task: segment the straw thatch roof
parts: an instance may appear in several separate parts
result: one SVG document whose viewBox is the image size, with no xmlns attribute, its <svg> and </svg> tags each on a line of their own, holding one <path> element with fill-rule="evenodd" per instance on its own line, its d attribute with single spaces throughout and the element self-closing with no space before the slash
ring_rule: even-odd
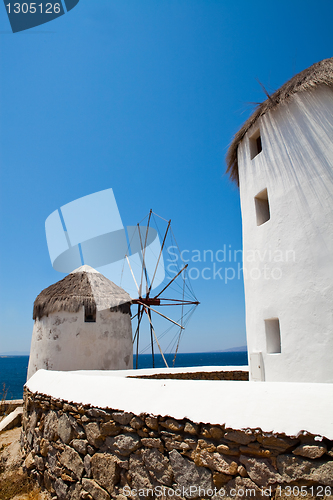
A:
<svg viewBox="0 0 333 500">
<path fill-rule="evenodd" d="M 84 265 L 71 273 L 63 279 L 43 290 L 37 297 L 34 303 L 33 316 L 34 320 L 39 319 L 52 313 L 63 311 L 77 313 L 83 306 L 88 314 L 93 314 L 97 310 L 111 309 L 113 311 L 119 311 L 130 314 L 131 297 L 123 289 L 119 287 L 89 266 Z"/>
<path fill-rule="evenodd" d="M 309 90 L 319 85 L 326 85 L 333 88 L 333 58 L 329 58 L 314 64 L 296 75 L 270 96 L 262 103 L 258 106 L 256 110 L 244 124 L 242 128 L 237 132 L 229 148 L 226 159 L 227 167 L 226 171 L 232 180 L 239 184 L 238 164 L 237 155 L 238 146 L 247 132 L 258 119 L 258 118 L 287 100 L 291 96 L 296 93 Z"/>
</svg>

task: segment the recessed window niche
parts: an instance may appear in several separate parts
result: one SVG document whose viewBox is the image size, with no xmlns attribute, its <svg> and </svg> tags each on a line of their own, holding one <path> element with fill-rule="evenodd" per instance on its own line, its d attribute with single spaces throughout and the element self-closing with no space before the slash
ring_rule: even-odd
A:
<svg viewBox="0 0 333 500">
<path fill-rule="evenodd" d="M 266 343 L 267 353 L 281 353 L 281 343 L 280 326 L 278 318 L 273 318 L 265 320 Z"/>
<path fill-rule="evenodd" d="M 262 144 L 260 130 L 259 128 L 249 139 L 250 150 L 250 154 L 251 160 L 259 154 L 262 150 Z"/>
<path fill-rule="evenodd" d="M 96 322 L 96 308 L 92 309 L 84 307 L 84 322 Z"/>
<path fill-rule="evenodd" d="M 259 226 L 263 224 L 269 220 L 270 218 L 270 210 L 268 197 L 267 188 L 257 194 L 254 199 L 255 199 L 256 214 L 257 222 L 257 226 Z"/>
</svg>

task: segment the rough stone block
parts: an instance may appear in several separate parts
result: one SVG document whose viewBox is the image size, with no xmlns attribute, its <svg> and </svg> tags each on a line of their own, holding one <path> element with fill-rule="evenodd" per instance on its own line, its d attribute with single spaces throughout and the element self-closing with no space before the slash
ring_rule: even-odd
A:
<svg viewBox="0 0 333 500">
<path fill-rule="evenodd" d="M 183 436 L 180 434 L 176 434 L 173 432 L 165 431 L 161 431 L 160 434 L 163 440 L 164 439 L 170 439 L 181 442 L 182 440 L 183 442 Z"/>
<path fill-rule="evenodd" d="M 194 435 L 198 434 L 199 426 L 191 422 L 187 422 L 185 423 L 184 432 L 187 433 Z"/>
<path fill-rule="evenodd" d="M 79 483 L 77 483 L 70 486 L 68 492 L 68 499 L 71 500 L 80 500 L 82 499 L 81 495 L 82 489 L 82 485 Z"/>
<path fill-rule="evenodd" d="M 103 444 L 104 438 L 101 434 L 99 426 L 97 422 L 93 422 L 86 424 L 84 427 L 86 434 L 87 439 L 90 445 L 94 446 L 97 448 L 101 446 Z"/>
<path fill-rule="evenodd" d="M 119 475 L 116 458 L 109 454 L 95 453 L 91 459 L 91 470 L 93 479 L 102 487 L 109 492 L 111 496 L 114 492 L 114 487 L 119 479 Z"/>
<path fill-rule="evenodd" d="M 185 443 L 186 442 L 178 441 L 168 438 L 167 438 L 163 440 L 165 441 L 165 447 L 167 451 L 170 451 L 174 449 L 184 451 L 186 451 L 190 449 L 190 446 Z"/>
<path fill-rule="evenodd" d="M 281 437 L 265 435 L 258 435 L 257 440 L 260 444 L 266 448 L 270 448 L 278 450 L 280 453 L 284 453 L 287 450 L 293 446 L 294 446 L 300 441 L 297 439 L 292 439 L 286 436 L 285 437 Z"/>
<path fill-rule="evenodd" d="M 57 497 L 58 500 L 67 500 L 67 494 L 68 486 L 64 483 L 62 479 L 58 478 L 54 483 L 54 489 L 56 493 Z"/>
<path fill-rule="evenodd" d="M 90 493 L 94 500 L 110 500 L 110 495 L 93 480 L 91 479 L 83 478 L 82 481 L 82 485 L 85 490 L 89 493 Z"/>
<path fill-rule="evenodd" d="M 327 452 L 327 448 L 325 444 L 315 445 L 304 444 L 299 446 L 291 452 L 295 455 L 297 455 L 302 456 L 306 458 L 315 459 L 319 458 Z"/>
<path fill-rule="evenodd" d="M 27 431 L 33 432 L 36 426 L 37 426 L 38 418 L 38 414 L 35 408 L 30 414 L 27 429 Z"/>
<path fill-rule="evenodd" d="M 197 451 L 202 450 L 204 449 L 209 452 L 215 452 L 217 449 L 214 443 L 201 439 L 199 439 L 197 443 Z"/>
<path fill-rule="evenodd" d="M 203 467 L 197 466 L 187 458 L 182 457 L 175 449 L 169 453 L 169 457 L 177 487 L 186 489 L 188 493 L 185 497 L 192 498 L 199 498 L 199 487 L 206 490 L 214 488 L 211 472 Z"/>
<path fill-rule="evenodd" d="M 52 484 L 55 480 L 55 478 L 47 471 L 49 470 L 45 470 L 44 475 L 44 484 L 46 489 L 50 492 L 54 492 L 53 486 Z"/>
<path fill-rule="evenodd" d="M 83 455 L 85 455 L 87 452 L 87 448 L 88 442 L 87 440 L 79 439 L 74 439 L 70 444 L 77 452 Z"/>
<path fill-rule="evenodd" d="M 194 439 L 190 439 L 192 438 L 188 439 L 185 439 L 184 441 L 189 447 L 189 448 L 193 450 L 196 449 L 197 445 L 198 442 Z"/>
<path fill-rule="evenodd" d="M 84 465 L 84 466 L 86 473 L 87 477 L 90 478 L 91 476 L 91 456 L 87 454 L 87 455 L 84 456 L 84 461 L 83 459 Z"/>
<path fill-rule="evenodd" d="M 224 432 L 221 428 L 217 426 L 206 425 L 202 427 L 201 434 L 204 437 L 216 440 L 220 440 L 223 437 L 224 433 Z"/>
<path fill-rule="evenodd" d="M 134 414 L 133 413 L 121 412 L 113 412 L 112 414 L 112 418 L 117 422 L 122 425 L 126 425 L 130 423 L 130 422 L 134 416 Z"/>
<path fill-rule="evenodd" d="M 82 426 L 79 423 L 80 421 L 78 416 L 76 414 L 76 418 L 72 415 L 67 415 L 73 429 L 76 436 L 77 437 L 81 439 L 85 437 L 85 433 Z"/>
<path fill-rule="evenodd" d="M 164 456 L 155 448 L 143 450 L 142 455 L 143 461 L 153 481 L 154 482 L 163 485 L 171 486 L 173 477 L 173 472 L 169 460 Z"/>
<path fill-rule="evenodd" d="M 327 486 L 333 486 L 333 461 L 325 461 L 321 460 L 311 461 L 292 455 L 279 455 L 277 458 L 277 466 L 284 482 L 289 483 L 293 481 L 303 480 L 316 482 L 319 484 Z"/>
<path fill-rule="evenodd" d="M 122 434 L 115 437 L 110 437 L 106 438 L 104 445 L 99 449 L 103 452 L 107 452 L 107 451 L 115 453 L 122 456 L 128 456 L 139 448 L 141 444 L 139 437 L 135 435 L 129 434 Z"/>
<path fill-rule="evenodd" d="M 35 467 L 35 463 L 34 456 L 31 451 L 27 456 L 24 462 L 24 465 L 27 470 L 31 470 Z"/>
<path fill-rule="evenodd" d="M 134 453 L 130 456 L 129 465 L 129 470 L 128 472 L 131 483 L 132 488 L 137 490 L 142 489 L 151 489 L 155 486 L 152 483 L 152 479 L 149 474 L 144 464 L 142 455 L 138 453 Z"/>
<path fill-rule="evenodd" d="M 197 466 L 203 467 L 207 467 L 212 470 L 215 471 L 230 475 L 236 475 L 237 471 L 238 464 L 231 459 L 221 456 L 218 452 L 212 453 L 204 449 L 197 453 L 195 457 L 194 461 Z"/>
<path fill-rule="evenodd" d="M 256 440 L 256 436 L 249 430 L 239 431 L 241 430 L 230 430 L 230 429 L 225 432 L 224 437 L 226 440 L 238 443 L 238 444 L 247 445 L 247 444 Z"/>
<path fill-rule="evenodd" d="M 160 423 L 161 426 L 171 431 L 176 432 L 182 431 L 184 428 L 184 424 L 179 423 L 177 420 L 173 419 L 170 418 Z"/>
<path fill-rule="evenodd" d="M 141 429 L 143 427 L 144 423 L 141 418 L 140 418 L 136 416 L 132 418 L 130 422 L 130 426 L 134 429 Z"/>
<path fill-rule="evenodd" d="M 62 473 L 61 476 L 60 476 L 63 481 L 70 482 L 76 482 L 72 477 L 65 473 Z"/>
<path fill-rule="evenodd" d="M 42 438 L 40 442 L 40 454 L 44 457 L 46 457 L 49 449 L 49 442 L 43 438 Z"/>
<path fill-rule="evenodd" d="M 71 423 L 67 415 L 63 414 L 59 419 L 58 422 L 57 431 L 58 435 L 62 441 L 63 443 L 68 444 L 71 440 L 73 436 L 73 429 L 71 425 Z"/>
<path fill-rule="evenodd" d="M 232 479 L 232 476 L 219 472 L 214 472 L 213 475 L 213 481 L 215 486 L 219 489 L 229 481 Z"/>
<path fill-rule="evenodd" d="M 86 411 L 86 415 L 89 417 L 96 418 L 106 418 L 109 416 L 107 412 L 104 410 L 96 408 L 92 408 Z"/>
<path fill-rule="evenodd" d="M 282 481 L 281 475 L 275 470 L 270 461 L 266 459 L 256 458 L 240 455 L 240 462 L 244 465 L 249 476 L 252 481 L 256 484 L 261 487 L 269 487 L 270 485 L 274 485 Z"/>
<path fill-rule="evenodd" d="M 51 410 L 46 416 L 44 422 L 44 438 L 49 441 L 55 441 L 58 437 L 57 430 L 58 432 L 58 419 L 57 415 L 55 411 Z"/>
<path fill-rule="evenodd" d="M 44 462 L 42 457 L 37 455 L 36 454 L 34 461 L 35 459 L 35 465 L 37 469 L 39 472 L 43 472 L 45 468 Z"/>
<path fill-rule="evenodd" d="M 109 421 L 105 423 L 102 423 L 100 426 L 100 431 L 102 436 L 115 436 L 119 434 L 122 430 L 122 428 L 113 421 Z"/>
<path fill-rule="evenodd" d="M 84 465 L 82 460 L 79 454 L 75 450 L 68 446 L 66 446 L 64 452 L 60 455 L 59 460 L 61 464 L 74 473 L 78 480 L 82 477 L 84 469 Z"/>
<path fill-rule="evenodd" d="M 244 466 L 242 465 L 240 465 L 237 470 L 237 472 L 240 476 L 244 478 L 249 476 L 248 475 L 247 472 Z"/>
<path fill-rule="evenodd" d="M 161 439 L 157 438 L 143 438 L 142 437 L 141 442 L 144 447 L 151 448 L 156 448 L 160 451 L 163 451 L 164 447 L 163 443 L 162 443 Z"/>
<path fill-rule="evenodd" d="M 236 477 L 236 478 L 227 483 L 223 488 L 227 496 L 223 496 L 224 499 L 229 498 L 235 500 L 242 500 L 250 498 L 257 500 L 262 500 L 267 497 L 263 496 L 262 489 L 257 486 L 251 479 L 247 478 Z"/>
<path fill-rule="evenodd" d="M 240 450 L 237 448 L 233 448 L 225 444 L 221 444 L 217 446 L 217 451 L 223 455 L 230 455 L 239 456 L 240 454 Z"/>
<path fill-rule="evenodd" d="M 147 418 L 146 416 L 145 422 L 147 426 L 148 427 L 153 430 L 158 430 L 159 425 L 157 417 L 149 416 Z"/>
</svg>

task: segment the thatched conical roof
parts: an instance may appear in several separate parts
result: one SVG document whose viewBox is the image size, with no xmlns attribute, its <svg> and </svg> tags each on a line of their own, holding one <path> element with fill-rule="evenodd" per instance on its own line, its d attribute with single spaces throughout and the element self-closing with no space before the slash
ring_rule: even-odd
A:
<svg viewBox="0 0 333 500">
<path fill-rule="evenodd" d="M 333 58 L 329 58 L 314 64 L 296 75 L 292 78 L 279 89 L 271 95 L 262 103 L 258 106 L 256 110 L 244 124 L 242 128 L 236 133 L 230 146 L 226 157 L 227 167 L 226 171 L 232 180 L 239 184 L 237 152 L 238 147 L 247 132 L 258 119 L 258 118 L 279 105 L 284 102 L 294 94 L 311 89 L 319 85 L 326 85 L 333 88 Z"/>
<path fill-rule="evenodd" d="M 65 311 L 74 313 L 79 311 L 83 306 L 90 313 L 97 310 L 111 309 L 113 311 L 121 311 L 124 313 L 130 313 L 131 297 L 121 288 L 116 285 L 101 274 L 89 266 L 85 265 L 80 267 L 58 282 L 43 290 L 37 297 L 34 303 L 33 315 L 33 319 L 41 318 L 55 312 Z"/>
</svg>

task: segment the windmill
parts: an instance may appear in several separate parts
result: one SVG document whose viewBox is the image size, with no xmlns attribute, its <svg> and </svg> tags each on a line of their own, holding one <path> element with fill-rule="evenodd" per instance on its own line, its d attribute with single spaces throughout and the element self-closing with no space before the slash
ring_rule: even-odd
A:
<svg viewBox="0 0 333 500">
<path fill-rule="evenodd" d="M 199 304 L 187 275 L 188 264 L 183 261 L 180 251 L 171 227 L 171 220 L 167 221 L 150 210 L 149 214 L 138 224 L 132 234 L 131 240 L 135 239 L 139 242 L 142 258 L 142 263 L 140 273 L 133 271 L 128 255 L 124 259 L 129 267 L 137 292 L 138 298 L 132 300 L 133 304 L 137 306 L 137 312 L 132 316 L 133 332 L 133 343 L 136 347 L 136 368 L 138 368 L 138 355 L 150 348 L 152 359 L 152 366 L 155 367 L 155 351 L 154 346 L 156 345 L 166 366 L 169 367 L 161 346 L 160 340 L 172 327 L 176 327 L 176 333 L 169 344 L 170 350 L 174 352 L 173 363 L 174 367 L 180 343 L 186 325 Z M 178 252 L 177 258 L 173 263 L 173 277 L 168 271 L 162 283 L 163 287 L 158 293 L 153 292 L 155 281 L 160 282 L 161 268 L 164 272 L 163 254 L 168 239 L 172 244 L 172 248 Z M 154 254 L 154 266 L 151 265 L 152 259 L 147 255 L 149 251 L 149 237 L 153 221 L 162 242 L 158 254 Z M 142 338 L 142 333 L 144 318 L 148 319 L 149 337 L 149 344 L 140 351 L 140 342 Z M 169 323 L 169 328 L 158 335 L 154 326 L 156 317 L 162 318 Z M 160 307 L 167 307 L 180 311 L 177 315 L 177 321 L 159 311 Z M 163 222 L 166 227 L 162 237 L 156 218 Z M 144 226 L 140 225 L 147 219 L 147 224 Z"/>
</svg>

